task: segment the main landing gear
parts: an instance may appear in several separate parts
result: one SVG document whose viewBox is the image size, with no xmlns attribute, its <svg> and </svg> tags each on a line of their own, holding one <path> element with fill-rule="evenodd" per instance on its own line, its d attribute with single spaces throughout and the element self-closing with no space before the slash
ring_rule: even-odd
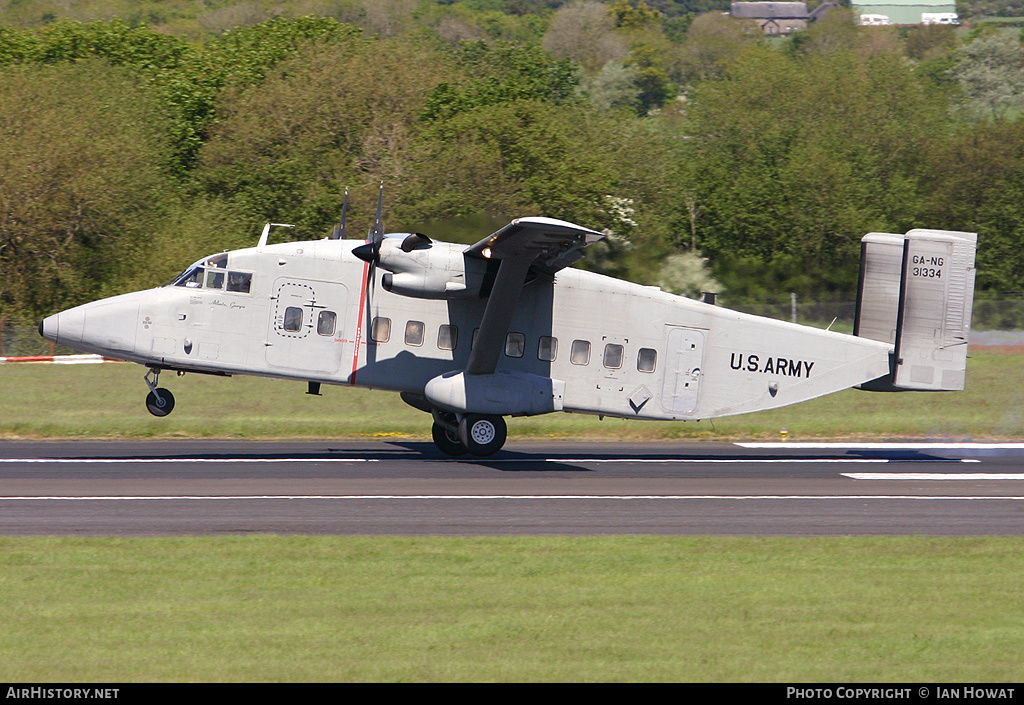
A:
<svg viewBox="0 0 1024 705">
<path fill-rule="evenodd" d="M 496 415 L 465 414 L 460 418 L 453 413 L 433 411 L 435 422 L 432 427 L 432 436 L 435 444 L 441 452 L 452 457 L 457 457 L 469 453 L 476 456 L 483 457 L 496 453 L 503 445 L 507 436 L 507 427 L 503 417 Z"/>
<path fill-rule="evenodd" d="M 156 368 L 150 368 L 144 378 L 146 383 L 150 390 L 146 398 L 146 406 L 148 411 L 153 415 L 159 417 L 167 416 L 173 410 L 175 401 L 173 396 L 168 389 L 157 387 L 160 373 L 160 370 Z M 151 382 L 150 378 L 151 374 L 153 378 Z"/>
</svg>

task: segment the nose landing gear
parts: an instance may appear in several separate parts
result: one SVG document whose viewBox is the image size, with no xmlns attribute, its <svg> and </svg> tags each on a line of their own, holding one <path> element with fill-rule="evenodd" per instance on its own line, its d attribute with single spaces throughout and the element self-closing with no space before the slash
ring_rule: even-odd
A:
<svg viewBox="0 0 1024 705">
<path fill-rule="evenodd" d="M 167 416 L 173 410 L 175 401 L 173 395 L 168 389 L 157 387 L 160 373 L 160 370 L 156 368 L 150 368 L 144 378 L 145 381 L 151 392 L 146 396 L 146 406 L 148 411 L 153 415 L 159 417 Z M 150 378 L 151 374 L 153 378 L 151 382 Z"/>
</svg>

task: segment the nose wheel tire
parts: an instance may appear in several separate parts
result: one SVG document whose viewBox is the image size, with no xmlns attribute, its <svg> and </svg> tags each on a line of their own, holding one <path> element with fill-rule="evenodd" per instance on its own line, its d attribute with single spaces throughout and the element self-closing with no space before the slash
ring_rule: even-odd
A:
<svg viewBox="0 0 1024 705">
<path fill-rule="evenodd" d="M 506 440 L 507 428 L 504 419 L 500 416 L 467 414 L 459 424 L 459 440 L 468 450 L 471 454 L 482 457 L 491 455 L 499 450 Z"/>
<path fill-rule="evenodd" d="M 466 454 L 468 449 L 459 440 L 457 432 L 450 430 L 445 426 L 440 424 L 435 423 L 432 427 L 432 437 L 435 444 L 440 451 L 446 455 L 453 457 L 458 457 Z"/>
<path fill-rule="evenodd" d="M 169 414 L 173 410 L 175 401 L 173 396 L 170 391 L 165 388 L 157 388 L 146 396 L 146 407 L 151 414 L 158 417 L 163 417 Z"/>
</svg>

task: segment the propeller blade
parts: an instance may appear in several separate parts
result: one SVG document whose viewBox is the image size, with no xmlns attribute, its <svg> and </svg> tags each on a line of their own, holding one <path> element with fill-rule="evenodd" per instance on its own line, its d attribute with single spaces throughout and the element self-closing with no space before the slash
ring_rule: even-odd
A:
<svg viewBox="0 0 1024 705">
<path fill-rule="evenodd" d="M 384 225 L 382 216 L 383 200 L 383 181 L 380 181 L 378 200 L 374 224 L 368 235 L 367 242 L 353 249 L 351 253 L 370 265 L 366 269 L 367 315 L 369 315 L 375 282 L 376 268 L 379 262 L 381 244 L 384 238 Z"/>
<path fill-rule="evenodd" d="M 371 233 L 370 240 L 378 244 L 378 253 L 379 251 L 379 243 L 383 240 L 384 234 L 384 225 L 382 217 L 383 193 L 383 181 L 380 182 L 378 201 L 374 225 Z"/>
<path fill-rule="evenodd" d="M 339 224 L 334 224 L 331 239 L 335 240 L 342 239 L 347 239 L 347 231 L 346 226 L 348 202 L 349 192 L 349 188 L 346 186 Z"/>
<path fill-rule="evenodd" d="M 367 264 L 364 268 L 365 278 L 362 284 L 363 288 L 360 297 L 365 300 L 365 312 L 360 312 L 360 322 L 357 328 L 356 339 L 356 351 L 350 383 L 354 384 L 357 363 L 359 352 L 359 345 L 362 335 L 364 314 L 368 336 L 372 336 L 372 316 L 375 285 L 376 268 L 379 261 L 381 244 L 384 238 L 384 228 L 382 215 L 383 193 L 383 181 L 381 181 L 375 220 L 373 227 L 369 230 L 366 242 L 352 249 L 351 253 Z M 343 223 L 345 209 L 343 205 Z M 346 205 L 348 191 L 346 188 Z"/>
<path fill-rule="evenodd" d="M 338 237 L 345 241 L 348 237 L 348 233 L 345 229 L 345 221 L 348 216 L 348 186 L 345 186 L 345 200 L 341 202 L 341 220 Z"/>
</svg>

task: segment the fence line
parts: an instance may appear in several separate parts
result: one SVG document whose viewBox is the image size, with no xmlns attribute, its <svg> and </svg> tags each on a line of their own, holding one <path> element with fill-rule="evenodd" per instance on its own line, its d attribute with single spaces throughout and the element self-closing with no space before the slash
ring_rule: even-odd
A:
<svg viewBox="0 0 1024 705">
<path fill-rule="evenodd" d="M 829 302 L 803 301 L 776 304 L 729 302 L 726 296 L 719 299 L 723 306 L 751 314 L 787 321 L 794 320 L 798 323 L 822 327 L 831 325 L 832 329 L 847 333 L 852 332 L 856 313 L 856 301 L 833 301 Z M 972 331 L 1024 331 L 1024 298 L 1020 299 L 975 300 L 972 312 Z"/>
</svg>

